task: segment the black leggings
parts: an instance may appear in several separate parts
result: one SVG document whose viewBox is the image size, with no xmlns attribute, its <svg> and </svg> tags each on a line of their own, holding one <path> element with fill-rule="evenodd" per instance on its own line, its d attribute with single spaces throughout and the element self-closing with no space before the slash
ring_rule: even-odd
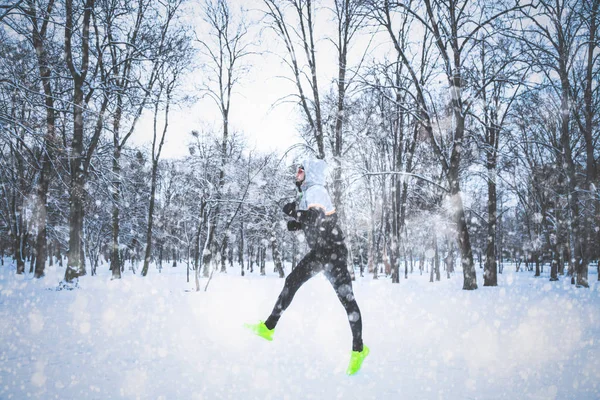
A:
<svg viewBox="0 0 600 400">
<path fill-rule="evenodd" d="M 347 313 L 353 337 L 353 351 L 362 351 L 363 347 L 362 336 L 362 320 L 360 311 L 353 294 L 351 278 L 347 268 L 347 248 L 342 245 L 322 251 L 311 250 L 298 264 L 294 270 L 287 276 L 284 287 L 279 296 L 272 312 L 265 324 L 269 329 L 273 329 L 281 316 L 290 304 L 298 289 L 311 278 L 322 271 L 330 282 Z"/>
</svg>

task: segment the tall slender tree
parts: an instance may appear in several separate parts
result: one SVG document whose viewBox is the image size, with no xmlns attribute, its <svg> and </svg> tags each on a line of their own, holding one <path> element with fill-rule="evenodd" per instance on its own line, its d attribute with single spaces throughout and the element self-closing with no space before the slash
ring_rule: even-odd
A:
<svg viewBox="0 0 600 400">
<path fill-rule="evenodd" d="M 146 276 L 148 272 L 152 251 L 153 226 L 159 162 L 165 140 L 169 127 L 170 112 L 173 100 L 176 100 L 175 89 L 179 87 L 183 76 L 190 66 L 191 56 L 189 38 L 181 32 L 177 32 L 172 36 L 163 50 L 162 57 L 163 61 L 158 69 L 154 103 L 153 136 L 151 155 L 152 166 L 147 228 L 145 253 L 141 276 Z M 170 5 L 176 8 L 175 5 L 180 3 Z M 158 126 L 162 121 L 162 127 Z"/>
<path fill-rule="evenodd" d="M 84 0 L 80 7 L 74 8 L 73 0 L 65 0 L 65 25 L 64 34 L 65 52 L 65 60 L 73 82 L 72 102 L 73 124 L 73 130 L 69 157 L 71 177 L 70 185 L 69 242 L 68 261 L 65 276 L 65 282 L 71 282 L 76 278 L 86 273 L 84 260 L 82 258 L 82 238 L 85 189 L 85 180 L 84 163 L 85 159 L 84 134 L 85 125 L 84 114 L 85 108 L 84 85 L 89 72 L 90 60 L 90 26 L 95 0 Z M 75 33 L 80 35 L 76 38 L 81 41 L 81 49 L 74 49 Z M 79 18 L 81 12 L 81 25 L 78 24 Z M 80 56 L 80 60 L 76 61 L 75 56 Z"/>
<path fill-rule="evenodd" d="M 219 201 L 222 197 L 226 178 L 226 171 L 228 152 L 228 145 L 231 133 L 230 118 L 233 94 L 249 68 L 247 58 L 253 54 L 249 33 L 249 27 L 245 16 L 245 12 L 242 8 L 236 13 L 231 7 L 228 0 L 208 0 L 204 5 L 202 16 L 207 31 L 207 35 L 197 34 L 201 52 L 205 58 L 204 67 L 205 72 L 202 90 L 217 105 L 221 118 L 220 158 L 221 162 L 216 196 L 216 203 L 211 213 L 211 222 L 210 235 L 207 242 L 210 250 L 216 250 L 215 239 L 219 222 L 221 205 Z M 214 252 L 210 251 L 203 256 L 203 264 L 209 264 Z M 224 251 L 228 240 L 228 233 L 224 232 L 220 248 Z M 220 256 L 224 261 L 224 254 Z"/>
<path fill-rule="evenodd" d="M 283 43 L 287 52 L 286 56 L 281 57 L 283 62 L 290 68 L 297 91 L 296 97 L 308 126 L 309 132 L 313 138 L 316 145 L 317 157 L 322 159 L 326 157 L 325 151 L 323 115 L 319 85 L 317 65 L 315 31 L 315 8 L 312 0 L 263 0 L 266 7 L 266 13 L 271 28 Z M 340 50 L 344 49 L 340 45 Z"/>
<path fill-rule="evenodd" d="M 52 162 L 54 149 L 57 145 L 55 96 L 52 84 L 52 66 L 50 62 L 48 49 L 50 42 L 48 31 L 54 9 L 54 0 L 49 0 L 45 6 L 38 1 L 28 0 L 25 11 L 31 23 L 31 37 L 37 60 L 39 74 L 43 88 L 46 117 L 46 130 L 41 151 L 41 166 L 37 186 L 38 205 L 36 223 L 36 253 L 35 278 L 43 277 L 47 258 L 47 208 L 48 192 L 52 171 Z"/>
<path fill-rule="evenodd" d="M 156 9 L 151 6 L 152 2 L 145 0 L 139 0 L 132 5 L 117 3 L 103 3 L 105 19 L 103 20 L 108 39 L 108 65 L 110 80 L 114 98 L 112 113 L 113 152 L 112 173 L 112 236 L 111 267 L 113 279 L 121 279 L 121 272 L 119 267 L 121 188 L 121 155 L 126 144 L 134 132 L 141 115 L 147 105 L 163 61 L 162 55 L 167 51 L 168 39 L 175 18 L 182 1 L 167 3 L 165 9 L 160 6 Z M 122 34 L 123 26 L 128 28 Z"/>
</svg>

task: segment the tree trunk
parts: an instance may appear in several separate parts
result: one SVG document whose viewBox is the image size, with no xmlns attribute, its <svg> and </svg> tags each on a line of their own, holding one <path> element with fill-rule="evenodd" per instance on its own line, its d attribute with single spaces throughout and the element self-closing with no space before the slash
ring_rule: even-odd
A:
<svg viewBox="0 0 600 400">
<path fill-rule="evenodd" d="M 496 249 L 496 235 L 497 213 L 496 177 L 496 162 L 494 154 L 488 153 L 488 160 L 487 164 L 488 176 L 488 217 L 487 236 L 486 259 L 484 271 L 484 286 L 497 286 L 497 272 Z"/>
<path fill-rule="evenodd" d="M 589 39 L 587 43 L 586 76 L 585 80 L 584 101 L 584 117 L 585 123 L 583 128 L 583 132 L 586 155 L 586 178 L 585 189 L 590 191 L 585 198 L 589 210 L 583 210 L 589 212 L 589 216 L 585 218 L 584 247 L 585 252 L 584 257 L 587 263 L 593 258 L 600 259 L 600 254 L 598 254 L 600 239 L 600 228 L 595 235 L 593 222 L 595 217 L 596 227 L 600 227 L 600 193 L 596 187 L 598 172 L 595 157 L 595 151 L 597 147 L 594 142 L 594 121 L 598 113 L 597 107 L 594 107 L 594 100 L 593 91 L 597 89 L 597 77 L 594 76 L 595 60 L 599 46 L 597 42 L 598 18 L 600 1 L 596 0 L 591 2 L 587 2 L 587 6 L 591 5 L 588 18 L 589 26 Z M 590 211 L 595 207 L 595 215 Z"/>
<path fill-rule="evenodd" d="M 210 256 L 208 251 L 212 233 L 211 229 L 211 225 L 209 221 L 211 214 L 210 213 L 210 209 L 205 211 L 203 215 L 203 220 L 206 221 L 206 225 L 208 229 L 206 240 L 205 240 L 202 252 L 203 272 L 203 277 L 209 277 L 209 270 Z M 199 273 L 200 267 L 198 267 L 196 274 L 196 291 L 200 291 L 199 282 Z"/>
<path fill-rule="evenodd" d="M 246 268 L 251 272 L 249 273 L 253 273 L 254 255 L 254 247 L 252 244 L 248 244 L 247 247 L 247 257 L 248 259 Z"/>
<path fill-rule="evenodd" d="M 464 209 L 460 195 L 454 197 L 456 210 L 455 219 L 457 223 L 458 231 L 458 235 L 464 279 L 463 290 L 472 290 L 477 289 L 477 283 L 476 272 L 474 266 L 469 234 L 467 225 L 464 213 Z"/>
<path fill-rule="evenodd" d="M 120 213 L 120 205 L 121 175 L 120 160 L 121 150 L 119 144 L 120 140 L 118 132 L 119 132 L 119 128 L 117 120 L 117 116 L 115 116 L 114 130 L 113 135 L 113 145 L 112 176 L 113 180 L 112 189 L 112 197 L 113 201 L 112 214 L 112 241 L 110 263 L 110 269 L 112 272 L 112 279 L 121 279 L 121 270 L 119 261 L 119 257 Z M 116 113 L 120 115 L 119 111 Z"/>
<path fill-rule="evenodd" d="M 34 278 L 42 278 L 45 274 L 45 266 L 48 252 L 47 249 L 47 225 L 46 221 L 47 215 L 47 196 L 49 185 L 49 176 L 51 173 L 51 162 L 47 154 L 50 150 L 47 148 L 44 153 L 42 164 L 42 170 L 40 175 L 37 194 L 38 196 L 39 206 L 37 218 L 37 230 L 35 242 L 36 242 L 36 261 Z"/>
<path fill-rule="evenodd" d="M 35 252 L 35 248 L 34 243 L 29 244 L 31 245 L 30 252 L 31 252 L 30 261 L 30 267 L 29 272 L 31 275 L 34 271 L 36 255 Z"/>
<path fill-rule="evenodd" d="M 207 225 L 208 229 L 207 236 L 204 248 L 202 255 L 203 273 L 203 277 L 209 277 L 210 263 L 212 259 L 212 244 L 214 240 L 214 234 L 216 227 L 216 223 L 214 220 L 215 218 L 210 211 L 209 211 L 206 217 Z"/>
<path fill-rule="evenodd" d="M 18 212 L 14 221 L 13 232 L 15 232 L 14 237 L 14 255 L 16 263 L 16 274 L 24 274 L 25 270 L 24 250 L 25 242 L 25 236 L 23 226 L 23 221 L 22 212 Z M 13 200 L 16 201 L 16 196 L 13 196 Z"/>
<path fill-rule="evenodd" d="M 586 245 L 585 240 L 585 224 L 581 223 L 579 215 L 580 210 L 579 205 L 579 198 L 575 168 L 570 141 L 569 114 L 569 97 L 566 87 L 563 91 L 563 97 L 561 103 L 562 116 L 561 117 L 561 142 L 567 174 L 569 196 L 568 196 L 571 213 L 569 226 L 573 240 L 575 259 L 575 267 L 577 287 L 589 287 L 588 280 L 588 263 L 585 250 Z M 563 83 L 563 85 L 568 85 L 568 83 Z"/>
<path fill-rule="evenodd" d="M 434 281 L 434 276 L 435 270 L 434 266 L 435 262 L 435 255 L 433 259 L 432 257 L 431 263 L 432 265 L 429 272 L 430 272 L 430 283 L 433 283 Z"/>
<path fill-rule="evenodd" d="M 154 109 L 153 139 L 152 144 L 152 164 L 151 185 L 150 202 L 148 216 L 148 224 L 146 236 L 146 247 L 143 266 L 141 275 L 146 277 L 148 270 L 151 256 L 152 242 L 153 216 L 154 211 L 158 169 L 158 165 L 169 123 L 169 114 L 173 88 L 177 78 L 177 73 L 170 77 L 168 84 L 163 82 L 164 86 L 161 85 L 156 101 Z M 160 101 L 163 95 L 163 89 L 167 95 L 165 97 L 164 122 L 159 142 L 157 147 L 157 123 Z M 163 268 L 161 263 L 159 271 Z"/>
<path fill-rule="evenodd" d="M 584 221 L 580 221 L 579 211 L 579 199 L 575 165 L 573 158 L 571 146 L 571 133 L 570 126 L 571 112 L 570 108 L 571 104 L 570 91 L 571 87 L 569 79 L 568 56 L 569 58 L 568 50 L 569 44 L 564 36 L 560 34 L 563 26 L 559 26 L 559 33 L 557 39 L 558 63 L 558 74 L 560 79 L 561 87 L 560 141 L 562 148 L 562 154 L 567 175 L 568 189 L 569 193 L 568 197 L 571 214 L 569 227 L 573 239 L 575 262 L 575 271 L 577 275 L 577 287 L 589 287 L 588 282 L 588 260 L 586 259 L 585 226 Z"/>
<path fill-rule="evenodd" d="M 46 10 L 46 16 L 43 20 L 42 25 L 38 26 L 37 11 L 34 2 L 28 2 L 29 6 L 28 14 L 33 25 L 32 36 L 38 64 L 38 68 L 44 92 L 44 98 L 46 114 L 46 132 L 42 149 L 41 169 L 37 187 L 38 205 L 37 221 L 36 250 L 35 278 L 40 278 L 44 276 L 45 265 L 48 254 L 47 243 L 47 198 L 52 169 L 52 156 L 56 138 L 55 128 L 56 112 L 54 105 L 54 96 L 51 84 L 51 71 L 46 50 L 44 46 L 49 21 L 54 4 L 53 0 L 48 3 Z"/>
<path fill-rule="evenodd" d="M 260 275 L 262 276 L 266 275 L 265 266 L 265 259 L 264 261 L 265 255 L 265 248 L 262 244 L 258 246 L 257 259 L 257 266 L 259 267 L 260 271 Z"/>
<path fill-rule="evenodd" d="M 226 273 L 227 271 L 226 266 L 227 258 L 229 243 L 229 236 L 226 231 L 223 236 L 222 243 L 220 248 L 221 260 L 221 273 Z"/>
<path fill-rule="evenodd" d="M 405 243 L 404 248 L 408 240 L 408 234 L 405 228 L 406 224 L 406 213 L 408 194 L 408 179 L 404 179 L 402 183 L 402 192 L 400 198 L 400 206 L 399 235 L 401 240 Z M 412 172 L 413 168 L 413 162 L 419 131 L 419 125 L 415 124 L 411 143 L 408 149 L 406 167 L 406 172 Z M 412 247 L 410 251 L 411 273 L 413 272 L 413 260 Z M 403 239 L 401 236 L 403 231 L 406 235 Z M 406 272 L 405 277 L 406 279 Z"/>
<path fill-rule="evenodd" d="M 368 273 L 370 273 L 374 274 L 373 278 L 377 280 L 377 274 L 374 259 L 374 235 L 372 231 L 372 230 L 369 231 L 368 242 L 368 265 L 367 269 Z"/>
<path fill-rule="evenodd" d="M 122 114 L 122 93 L 118 93 L 116 100 L 116 105 L 115 114 L 113 117 L 113 149 L 112 172 L 112 240 L 110 266 L 112 273 L 112 279 L 121 279 L 121 270 L 119 261 L 120 235 L 120 223 L 121 179 L 120 156 L 121 158 L 122 147 L 120 134 Z M 114 71 L 119 67 L 113 66 Z"/>
<path fill-rule="evenodd" d="M 200 218 L 198 224 L 194 241 L 194 270 L 198 271 L 200 268 L 199 262 L 200 258 L 200 242 L 202 230 L 205 220 L 205 214 L 206 202 L 204 198 L 201 201 L 201 206 L 199 214 Z"/>
<path fill-rule="evenodd" d="M 84 212 L 85 182 L 84 159 L 84 106 L 85 106 L 83 88 L 88 71 L 89 61 L 89 31 L 91 16 L 94 6 L 94 0 L 86 0 L 83 15 L 81 49 L 81 65 L 76 67 L 73 61 L 72 41 L 73 29 L 73 20 L 74 14 L 71 0 L 66 0 L 65 5 L 66 16 L 65 29 L 65 57 L 73 82 L 73 135 L 70 152 L 70 171 L 71 175 L 70 192 L 69 233 L 69 240 L 68 261 L 64 279 L 68 283 L 79 277 L 86 274 L 85 265 L 82 255 L 83 216 Z"/>
<path fill-rule="evenodd" d="M 473 260 L 472 249 L 462 199 L 460 188 L 459 175 L 460 162 L 463 143 L 464 129 L 464 117 L 461 111 L 457 109 L 455 104 L 455 117 L 456 121 L 455 136 L 448 174 L 450 190 L 453 202 L 454 219 L 457 225 L 458 231 L 458 239 L 461 257 L 464 281 L 463 286 L 463 290 L 472 290 L 477 289 L 477 278 Z M 460 83 L 456 82 L 452 82 L 455 86 L 456 90 L 460 90 Z"/>
<path fill-rule="evenodd" d="M 435 276 L 435 280 L 439 281 L 440 280 L 439 275 L 439 252 L 438 245 L 437 236 L 434 232 L 433 237 L 432 245 L 434 251 L 434 255 L 432 259 L 432 266 L 430 272 L 430 282 L 434 282 L 434 278 Z"/>
<path fill-rule="evenodd" d="M 559 247 L 559 255 L 558 274 L 561 275 L 565 275 L 565 265 L 564 267 L 565 261 L 565 247 L 562 243 Z"/>
<path fill-rule="evenodd" d="M 441 281 L 440 262 L 439 246 L 438 244 L 437 235 L 434 234 L 434 246 L 435 254 L 434 259 L 435 279 L 437 281 Z"/>
<path fill-rule="evenodd" d="M 61 246 L 59 245 L 57 246 L 56 247 L 56 255 L 57 261 L 59 265 L 59 267 L 63 267 L 63 257 L 61 253 Z"/>
<path fill-rule="evenodd" d="M 281 253 L 279 247 L 277 240 L 272 240 L 271 241 L 271 247 L 273 260 L 275 268 L 275 271 L 279 273 L 278 274 L 280 278 L 285 278 L 285 275 L 282 263 Z M 275 233 L 273 233 L 273 239 L 275 238 Z"/>
<path fill-rule="evenodd" d="M 67 266 L 64 279 L 67 282 L 71 282 L 75 279 L 86 274 L 85 265 L 81 256 L 82 250 L 83 214 L 83 208 L 85 192 L 84 185 L 84 174 L 82 170 L 83 165 L 76 149 L 81 149 L 80 142 L 73 141 L 73 145 L 74 155 L 72 155 L 71 168 L 70 206 L 69 223 L 69 244 Z M 83 126 L 80 126 L 81 134 L 80 138 L 82 141 L 83 130 Z"/>
<path fill-rule="evenodd" d="M 453 241 L 448 241 L 448 253 L 445 260 L 447 271 L 447 278 L 449 279 L 451 278 L 451 274 L 454 273 L 454 265 L 455 261 L 454 252 L 454 248 L 452 242 Z"/>
<path fill-rule="evenodd" d="M 550 271 L 550 281 L 558 281 L 558 272 L 560 260 L 560 253 L 559 246 L 556 240 L 552 248 L 551 273 Z"/>
<path fill-rule="evenodd" d="M 241 275 L 242 276 L 244 276 L 244 251 L 245 247 L 244 238 L 244 224 L 243 211 L 243 207 L 242 205 L 240 210 L 242 217 L 240 221 L 240 237 L 238 251 L 238 261 L 240 265 Z"/>
<path fill-rule="evenodd" d="M 393 148 L 392 152 L 393 158 L 392 162 L 394 171 L 398 173 L 391 177 L 392 192 L 391 199 L 392 218 L 390 243 L 391 241 L 391 256 L 393 272 L 392 275 L 392 283 L 399 283 L 400 243 L 402 239 L 401 236 L 404 226 L 404 217 L 405 199 L 400 177 L 399 173 L 403 172 L 404 152 L 404 113 L 401 107 L 403 100 L 403 92 L 399 89 L 395 89 L 395 100 L 394 115 L 392 121 L 392 126 Z M 395 87 L 401 88 L 401 72 L 400 68 L 402 65 L 399 61 L 395 71 Z"/>
<path fill-rule="evenodd" d="M 392 195 L 392 218 L 391 231 L 389 236 L 390 246 L 390 261 L 391 267 L 392 283 L 400 283 L 400 239 L 399 233 L 400 215 L 400 206 L 399 202 L 400 198 L 400 185 L 397 176 L 393 176 L 392 183 L 394 189 Z"/>
<path fill-rule="evenodd" d="M 148 215 L 148 223 L 146 235 L 146 246 L 145 251 L 144 262 L 141 274 L 143 276 L 147 275 L 151 258 L 152 242 L 153 216 L 154 209 L 155 205 L 155 198 L 157 175 L 158 161 L 153 161 L 152 169 L 151 184 L 150 201 Z"/>
</svg>

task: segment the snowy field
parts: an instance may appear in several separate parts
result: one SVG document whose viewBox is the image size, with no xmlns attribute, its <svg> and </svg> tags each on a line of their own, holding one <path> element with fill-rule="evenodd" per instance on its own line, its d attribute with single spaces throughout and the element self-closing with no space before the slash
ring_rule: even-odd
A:
<svg viewBox="0 0 600 400">
<path fill-rule="evenodd" d="M 590 290 L 574 288 L 567 277 L 551 284 L 547 275 L 535 279 L 532 272 L 516 272 L 508 265 L 495 288 L 483 288 L 480 274 L 478 291 L 462 291 L 462 274 L 431 284 L 428 276 L 415 274 L 393 286 L 388 278 L 359 277 L 353 286 L 363 315 L 364 337 L 372 351 L 357 376 L 345 376 L 352 338 L 344 311 L 322 274 L 307 283 L 299 292 L 278 326 L 272 343 L 245 332 L 242 324 L 266 318 L 284 282 L 272 273 L 240 277 L 237 267 L 226 274 L 216 273 L 206 292 L 195 292 L 185 278 L 185 267 L 151 270 L 145 279 L 126 271 L 123 280 L 111 281 L 106 266 L 100 268 L 99 276 L 82 278 L 76 291 L 54 291 L 65 270 L 51 267 L 42 281 L 16 275 L 8 259 L 0 270 L 0 399 L 423 399 L 600 399 L 600 289 L 595 268 L 590 270 Z"/>
</svg>

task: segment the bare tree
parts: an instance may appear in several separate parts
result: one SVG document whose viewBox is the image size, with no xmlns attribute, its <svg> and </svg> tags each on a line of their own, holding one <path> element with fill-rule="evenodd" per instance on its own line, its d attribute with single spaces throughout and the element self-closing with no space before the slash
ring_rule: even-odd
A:
<svg viewBox="0 0 600 400">
<path fill-rule="evenodd" d="M 13 58 L 3 71 L 11 76 L 8 80 L 11 84 L 6 87 L 1 87 L 0 94 L 1 111 L 0 118 L 0 152 L 2 156 L 0 162 L 0 181 L 2 189 L 2 202 L 0 207 L 3 221 L 7 228 L 12 244 L 13 256 L 16 262 L 16 274 L 23 274 L 25 270 L 25 262 L 28 240 L 30 240 L 28 211 L 31 207 L 27 200 L 27 194 L 31 192 L 38 170 L 34 167 L 36 156 L 27 139 L 33 134 L 28 127 L 35 125 L 31 109 L 26 99 L 26 94 L 30 92 L 34 83 L 27 80 L 27 71 L 31 68 L 36 68 L 29 62 L 33 55 L 25 51 L 22 55 Z"/>
<path fill-rule="evenodd" d="M 388 32 L 402 61 L 406 66 L 416 91 L 415 98 L 419 111 L 418 117 L 428 136 L 434 151 L 446 176 L 450 192 L 454 220 L 458 228 L 458 239 L 463 267 L 464 281 L 463 289 L 469 290 L 477 288 L 477 281 L 474 268 L 472 250 L 461 192 L 460 181 L 461 160 L 465 144 L 465 124 L 472 102 L 465 97 L 467 78 L 464 71 L 465 63 L 480 31 L 486 29 L 492 29 L 492 23 L 503 16 L 522 8 L 518 3 L 511 5 L 500 2 L 491 7 L 485 7 L 483 2 L 424 0 L 423 6 L 413 2 L 405 3 L 386 2 L 382 5 L 377 2 L 373 2 L 374 17 Z M 448 84 L 452 122 L 451 150 L 448 158 L 433 133 L 432 122 L 432 111 L 426 100 L 425 89 L 419 80 L 407 52 L 397 38 L 392 25 L 392 15 L 393 11 L 402 11 L 413 17 L 432 35 L 442 64 L 441 68 L 446 77 Z"/>
<path fill-rule="evenodd" d="M 323 115 L 317 73 L 316 45 L 315 41 L 314 26 L 315 11 L 313 2 L 309 0 L 263 0 L 267 8 L 266 14 L 270 19 L 270 26 L 284 44 L 287 51 L 287 57 L 282 58 L 285 63 L 292 71 L 294 82 L 298 91 L 293 97 L 297 97 L 301 108 L 317 147 L 317 158 L 325 159 L 324 132 Z M 294 18 L 298 19 L 296 25 L 290 21 Z"/>
<path fill-rule="evenodd" d="M 52 170 L 52 162 L 54 150 L 57 144 L 56 129 L 56 121 L 55 96 L 52 85 L 52 67 L 49 59 L 48 48 L 50 40 L 48 36 L 48 28 L 54 8 L 54 0 L 49 0 L 45 6 L 38 1 L 28 0 L 25 12 L 31 23 L 31 37 L 37 59 L 39 75 L 42 83 L 46 115 L 46 131 L 41 152 L 42 156 L 40 173 L 37 183 L 38 208 L 36 222 L 36 253 L 35 278 L 43 277 L 47 255 L 47 228 L 46 224 L 48 191 Z M 41 23 L 37 13 L 41 11 Z"/>
<path fill-rule="evenodd" d="M 309 132 L 316 146 L 317 157 L 325 159 L 326 155 L 326 126 L 330 120 L 332 129 L 330 142 L 334 165 L 334 177 L 333 200 L 337 210 L 343 214 L 342 205 L 343 186 L 342 163 L 346 143 L 344 137 L 348 93 L 357 74 L 349 69 L 349 55 L 360 29 L 364 27 L 366 15 L 365 0 L 335 0 L 331 8 L 336 29 L 336 35 L 326 39 L 335 47 L 337 59 L 337 75 L 335 79 L 334 106 L 329 117 L 319 88 L 317 46 L 318 39 L 315 35 L 316 14 L 318 10 L 315 6 L 315 2 L 308 0 L 263 0 L 267 8 L 266 14 L 270 23 L 270 27 L 284 44 L 287 54 L 281 58 L 291 71 L 297 92 L 289 97 L 296 98 L 307 123 Z"/>
<path fill-rule="evenodd" d="M 145 277 L 148 272 L 152 249 L 152 234 L 158 172 L 159 161 L 168 129 L 171 103 L 175 96 L 175 90 L 181 82 L 181 77 L 190 65 L 190 59 L 191 55 L 188 38 L 179 31 L 171 39 L 164 49 L 162 54 L 163 62 L 157 72 L 157 87 L 154 102 L 153 137 L 152 146 L 152 165 L 148 221 L 144 261 L 141 274 Z M 162 128 L 159 127 L 159 115 L 163 112 L 162 123 Z M 172 6 L 176 9 L 179 2 Z"/>
<path fill-rule="evenodd" d="M 123 149 L 132 134 L 143 111 L 146 107 L 163 61 L 162 56 L 168 43 L 168 34 L 181 2 L 168 3 L 164 18 L 157 17 L 163 9 L 152 10 L 150 1 L 140 0 L 132 7 L 115 3 L 106 3 L 104 11 L 105 16 L 103 21 L 108 40 L 109 65 L 107 66 L 114 98 L 114 108 L 112 112 L 113 153 L 112 174 L 112 197 L 113 201 L 111 267 L 113 279 L 121 279 L 121 270 L 119 266 L 119 238 L 120 232 L 119 221 L 121 202 L 121 171 L 120 160 Z M 126 35 L 121 33 L 123 27 L 127 27 Z M 117 5 L 120 9 L 124 9 L 128 12 L 118 12 Z M 128 111 L 132 115 L 126 120 Z M 126 128 L 125 123 L 130 123 Z"/>
<path fill-rule="evenodd" d="M 216 203 L 212 212 L 210 235 L 207 242 L 209 249 L 215 249 L 214 241 L 218 226 L 221 206 L 219 202 L 223 195 L 222 191 L 226 180 L 226 169 L 228 149 L 228 143 L 230 139 L 230 115 L 233 91 L 234 92 L 249 67 L 244 61 L 253 53 L 244 11 L 240 10 L 238 16 L 233 12 L 227 0 L 210 0 L 205 3 L 202 14 L 207 30 L 206 35 L 199 35 L 200 50 L 206 60 L 204 66 L 206 73 L 202 88 L 203 92 L 217 104 L 222 120 L 222 128 L 219 177 L 216 194 Z M 211 261 L 212 252 L 208 251 L 202 259 L 205 265 Z M 225 250 L 228 239 L 227 232 L 224 232 L 223 241 L 220 247 Z"/>
<path fill-rule="evenodd" d="M 498 230 L 498 201 L 497 194 L 499 154 L 502 135 L 506 131 L 512 105 L 524 86 L 524 80 L 529 69 L 524 67 L 512 49 L 516 47 L 513 41 L 496 35 L 496 37 L 483 37 L 478 44 L 480 53 L 479 62 L 475 63 L 474 68 L 477 76 L 474 80 L 475 96 L 479 99 L 481 104 L 478 111 L 473 106 L 473 114 L 481 125 L 479 141 L 485 157 L 486 178 L 488 191 L 487 202 L 487 217 L 486 253 L 484 272 L 484 286 L 497 286 L 498 263 L 496 234 Z"/>
<path fill-rule="evenodd" d="M 95 0 L 86 0 L 82 5 L 82 10 L 73 7 L 73 0 L 65 0 L 65 58 L 73 83 L 72 107 L 73 117 L 73 131 L 70 152 L 70 169 L 71 173 L 70 194 L 70 211 L 69 224 L 70 230 L 68 260 L 65 276 L 65 282 L 71 282 L 76 278 L 85 274 L 85 265 L 82 255 L 82 238 L 85 188 L 85 165 L 86 155 L 84 145 L 84 111 L 85 107 L 84 86 L 89 71 L 90 57 L 90 26 Z M 73 42 L 75 32 L 80 33 L 81 48 L 74 51 Z M 80 10 L 82 20 L 80 28 L 76 27 Z M 75 56 L 80 55 L 80 62 L 76 65 Z M 89 150 L 93 150 L 98 139 L 95 143 L 91 144 Z"/>
<path fill-rule="evenodd" d="M 389 254 L 392 271 L 392 283 L 399 283 L 400 275 L 399 269 L 402 235 L 406 227 L 406 214 L 410 177 L 414 167 L 414 158 L 420 130 L 419 122 L 415 116 L 415 105 L 416 101 L 411 92 L 413 81 L 400 54 L 394 49 L 394 60 L 385 59 L 383 64 L 377 66 L 373 73 L 376 77 L 374 81 L 367 84 L 378 93 L 378 105 L 380 116 L 379 124 L 384 130 L 383 134 L 388 140 L 382 151 L 386 156 L 390 157 L 388 173 L 392 174 L 390 186 L 391 191 L 389 213 L 386 228 L 390 250 Z M 428 67 L 432 43 L 430 35 L 425 31 L 418 52 L 415 56 L 416 64 L 415 72 L 421 85 L 424 86 L 430 81 L 432 68 Z M 409 48 L 411 30 L 414 20 L 410 15 L 403 19 L 399 27 L 395 29 L 397 41 L 402 49 Z"/>
<path fill-rule="evenodd" d="M 347 93 L 354 80 L 348 69 L 348 61 L 349 53 L 356 35 L 363 26 L 366 16 L 365 0 L 334 0 L 334 7 L 335 20 L 337 27 L 336 37 L 330 39 L 337 51 L 337 80 L 336 84 L 337 94 L 332 152 L 334 162 L 333 181 L 333 202 L 338 212 L 344 217 L 342 198 L 343 191 L 342 160 L 345 148 L 344 131 L 346 119 L 347 99 Z"/>
<path fill-rule="evenodd" d="M 576 72 L 580 79 L 574 78 L 573 96 L 577 101 L 577 106 L 573 108 L 577 124 L 583 136 L 586 158 L 586 173 L 584 201 L 585 208 L 581 212 L 588 215 L 584 219 L 585 223 L 584 246 L 587 251 L 586 259 L 590 260 L 594 258 L 598 259 L 600 252 L 600 228 L 595 235 L 594 228 L 600 227 L 600 204 L 598 166 L 594 153 L 599 134 L 594 129 L 594 123 L 599 113 L 600 98 L 598 92 L 598 87 L 600 68 L 598 68 L 600 61 L 596 55 L 600 46 L 598 39 L 598 31 L 600 24 L 600 0 L 584 1 L 580 6 L 578 14 L 582 23 L 581 44 L 582 52 L 580 72 Z M 595 208 L 595 217 L 591 214 Z"/>
<path fill-rule="evenodd" d="M 541 0 L 535 9 L 530 9 L 527 14 L 531 35 L 521 40 L 524 46 L 531 56 L 532 63 L 545 78 L 546 82 L 552 87 L 560 102 L 560 113 L 558 117 L 560 133 L 561 156 L 567 178 L 569 193 L 570 216 L 568 225 L 573 239 L 574 256 L 576 268 L 577 287 L 589 287 L 588 280 L 588 256 L 586 252 L 585 233 L 585 225 L 580 217 L 580 199 L 577 179 L 576 162 L 573 149 L 578 140 L 572 133 L 571 125 L 572 111 L 572 92 L 573 86 L 570 79 L 577 49 L 577 39 L 582 23 L 577 17 L 577 2 L 572 0 L 547 1 Z M 545 20 L 549 23 L 541 22 Z"/>
</svg>

